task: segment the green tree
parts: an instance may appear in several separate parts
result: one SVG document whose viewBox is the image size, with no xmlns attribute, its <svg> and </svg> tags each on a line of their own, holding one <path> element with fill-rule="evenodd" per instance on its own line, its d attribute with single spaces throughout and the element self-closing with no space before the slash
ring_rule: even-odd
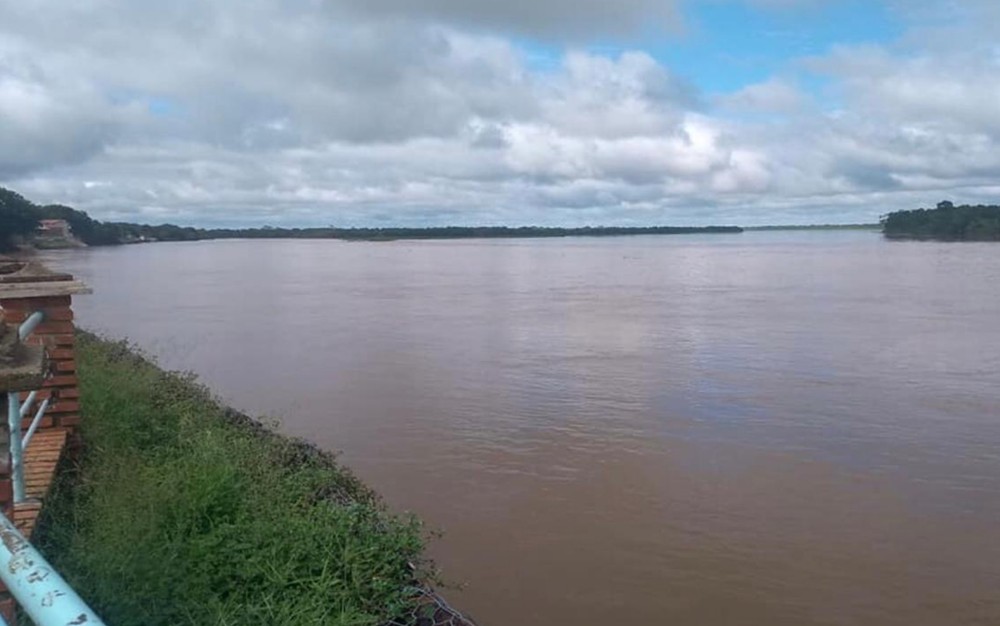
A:
<svg viewBox="0 0 1000 626">
<path fill-rule="evenodd" d="M 14 248 L 19 239 L 29 236 L 37 229 L 39 217 L 37 209 L 33 204 L 22 196 L 10 190 L 0 187 L 0 250 L 6 251 Z"/>
<path fill-rule="evenodd" d="M 1000 206 L 979 205 L 975 206 L 965 205 L 957 206 L 948 201 L 943 201 L 934 209 L 920 209 L 890 213 L 882 219 L 883 232 L 886 237 L 897 239 L 930 239 L 950 241 L 1000 241 Z"/>
</svg>

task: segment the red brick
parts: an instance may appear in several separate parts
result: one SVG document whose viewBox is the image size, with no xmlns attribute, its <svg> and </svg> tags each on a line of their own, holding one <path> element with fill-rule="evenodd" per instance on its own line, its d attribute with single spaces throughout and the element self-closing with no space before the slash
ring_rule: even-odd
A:
<svg viewBox="0 0 1000 626">
<path fill-rule="evenodd" d="M 15 324 L 19 324 L 26 320 L 30 313 L 29 311 L 11 310 L 3 310 L 3 318 L 6 323 Z"/>
<path fill-rule="evenodd" d="M 9 323 L 21 323 L 27 319 L 30 315 L 36 311 L 42 311 L 44 314 L 44 321 L 52 322 L 65 321 L 72 321 L 74 318 L 74 312 L 68 307 L 57 307 L 59 308 L 39 309 L 32 310 L 24 309 L 3 309 L 3 318 Z"/>
<path fill-rule="evenodd" d="M 19 310 L 36 310 L 48 308 L 52 308 L 67 307 L 71 306 L 71 296 L 50 296 L 43 297 L 12 299 L 0 299 L 0 308 L 4 309 Z"/>
<path fill-rule="evenodd" d="M 77 399 L 81 396 L 78 388 L 66 388 L 64 389 L 58 389 L 58 394 L 60 399 Z"/>
<path fill-rule="evenodd" d="M 45 321 L 38 325 L 34 332 L 40 335 L 50 335 L 71 334 L 74 330 L 74 326 L 72 322 L 62 321 Z"/>
<path fill-rule="evenodd" d="M 50 346 L 71 347 L 74 345 L 74 335 L 70 333 L 71 334 L 63 334 L 47 335 L 45 336 L 46 344 Z"/>
<path fill-rule="evenodd" d="M 49 309 L 43 309 L 45 316 L 45 321 L 49 321 L 53 322 L 60 321 L 72 321 L 75 317 L 72 309 L 66 307 L 61 308 Z"/>
<path fill-rule="evenodd" d="M 54 391 L 58 393 L 56 395 L 62 396 L 62 392 L 57 388 L 50 388 L 48 389 L 41 389 L 36 391 L 35 404 L 39 403 L 52 396 Z M 20 392 L 20 398 L 22 402 L 26 399 L 30 392 Z"/>
<path fill-rule="evenodd" d="M 0 502 L 10 502 L 13 498 L 12 482 L 7 479 L 3 480 L 0 480 Z"/>
<path fill-rule="evenodd" d="M 74 341 L 73 335 L 69 334 L 40 334 L 35 332 L 26 339 L 25 343 L 45 346 L 47 350 L 66 349 L 72 349 Z"/>
<path fill-rule="evenodd" d="M 53 364 L 56 372 L 75 372 L 76 368 L 75 361 L 71 360 L 65 360 L 61 361 L 55 361 Z"/>
<path fill-rule="evenodd" d="M 64 400 L 60 399 L 49 411 L 53 413 L 65 413 L 78 412 L 80 408 L 80 403 L 75 400 Z"/>
<path fill-rule="evenodd" d="M 79 424 L 81 420 L 81 416 L 77 414 L 78 415 L 61 415 L 57 417 L 57 419 L 59 426 L 75 426 Z"/>
<path fill-rule="evenodd" d="M 47 388 L 54 387 L 73 387 L 77 386 L 78 382 L 76 375 L 58 375 L 49 378 L 44 382 L 43 387 Z"/>
<path fill-rule="evenodd" d="M 61 360 L 74 358 L 76 352 L 71 348 L 56 348 L 48 351 L 48 355 L 51 360 Z"/>
<path fill-rule="evenodd" d="M 34 345 L 42 345 L 48 350 L 57 348 L 57 338 L 62 335 L 39 334 L 38 332 L 34 332 L 25 339 L 23 343 Z"/>
<path fill-rule="evenodd" d="M 53 418 L 46 415 L 40 419 L 38 428 L 49 428 L 53 426 L 55 422 Z M 24 418 L 21 426 L 22 430 L 26 430 L 30 427 L 34 414 L 31 414 L 31 416 Z"/>
</svg>

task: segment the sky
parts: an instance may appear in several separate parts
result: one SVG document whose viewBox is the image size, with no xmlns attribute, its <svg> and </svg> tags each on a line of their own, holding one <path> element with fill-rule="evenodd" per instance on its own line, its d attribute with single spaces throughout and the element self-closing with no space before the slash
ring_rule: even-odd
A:
<svg viewBox="0 0 1000 626">
<path fill-rule="evenodd" d="M 86 210 L 96 219 L 205 226 L 663 225 L 856 223 L 876 221 L 883 213 L 951 200 L 959 204 L 1000 202 L 1000 4 L 997 0 L 616 0 L 170 0 L 0 0 L 0 183 L 39 203 L 62 203 Z"/>
</svg>

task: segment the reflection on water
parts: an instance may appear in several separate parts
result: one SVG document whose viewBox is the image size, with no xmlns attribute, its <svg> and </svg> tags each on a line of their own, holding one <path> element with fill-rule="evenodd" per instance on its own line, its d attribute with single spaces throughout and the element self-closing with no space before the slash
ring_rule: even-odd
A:
<svg viewBox="0 0 1000 626">
<path fill-rule="evenodd" d="M 328 241 L 241 241 L 165 244 L 51 253 L 52 261 L 89 282 L 96 293 L 75 303 L 82 325 L 138 341 L 172 368 L 194 369 L 232 405 L 254 412 L 282 416 L 285 429 L 336 450 L 397 509 L 413 509 L 446 535 L 431 549 L 449 580 L 466 585 L 449 596 L 485 624 L 914 625 L 1000 624 L 1000 247 L 989 244 L 888 243 L 869 232 L 797 233 L 599 239 L 359 243 Z"/>
</svg>

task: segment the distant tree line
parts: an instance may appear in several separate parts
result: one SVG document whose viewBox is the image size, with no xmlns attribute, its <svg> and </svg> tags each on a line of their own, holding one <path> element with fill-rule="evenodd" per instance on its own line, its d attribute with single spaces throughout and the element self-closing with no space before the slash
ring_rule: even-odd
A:
<svg viewBox="0 0 1000 626">
<path fill-rule="evenodd" d="M 45 219 L 62 219 L 68 223 L 75 237 L 89 246 L 114 245 L 147 241 L 189 241 L 211 239 L 284 239 L 288 238 L 361 240 L 497 238 L 689 234 L 694 233 L 740 233 L 743 229 L 733 226 L 687 227 L 652 226 L 648 227 L 611 227 L 603 226 L 575 228 L 493 226 L 489 227 L 468 227 L 460 226 L 417 228 L 340 228 L 334 227 L 312 228 L 281 228 L 271 227 L 236 229 L 203 229 L 170 224 L 148 225 L 120 222 L 103 222 L 93 219 L 85 212 L 62 205 L 37 205 L 13 191 L 0 187 L 0 250 L 9 250 L 19 242 L 30 242 L 37 230 L 39 221 Z"/>
<path fill-rule="evenodd" d="M 757 226 L 743 227 L 747 231 L 814 231 L 837 230 L 875 230 L 880 228 L 880 223 L 855 223 L 851 224 L 826 224 L 804 225 L 779 225 Z"/>
<path fill-rule="evenodd" d="M 939 203 L 935 209 L 919 209 L 893 212 L 883 217 L 881 221 L 884 235 L 888 238 L 896 239 L 942 240 L 947 241 L 1000 241 L 1000 206 L 990 205 L 967 205 L 955 206 L 950 200 Z"/>
<path fill-rule="evenodd" d="M 478 227 L 449 226 L 445 227 L 413 228 L 398 227 L 380 228 L 281 228 L 269 227 L 246 229 L 214 229 L 202 231 L 211 239 L 244 238 L 276 239 L 280 238 L 371 240 L 422 239 L 505 238 L 542 238 L 576 236 L 607 236 L 651 234 L 734 233 L 742 232 L 742 228 L 726 226 L 694 227 L 668 227 L 664 226 L 642 227 L 590 227 L 570 228 L 529 226 L 515 227 L 494 226 Z"/>
</svg>

